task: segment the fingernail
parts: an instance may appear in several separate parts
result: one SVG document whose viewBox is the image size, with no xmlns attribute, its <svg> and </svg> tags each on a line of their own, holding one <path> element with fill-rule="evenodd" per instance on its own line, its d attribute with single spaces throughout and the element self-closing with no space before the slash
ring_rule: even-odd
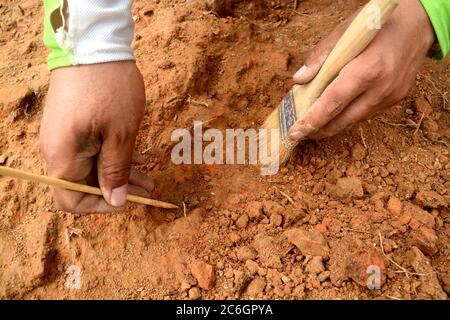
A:
<svg viewBox="0 0 450 320">
<path fill-rule="evenodd" d="M 300 78 L 304 76 L 305 75 L 308 68 L 305 64 L 304 66 L 303 66 L 295 73 L 294 78 Z"/>
<path fill-rule="evenodd" d="M 112 190 L 111 195 L 111 205 L 118 207 L 124 206 L 126 202 L 127 190 L 127 184 L 124 185 L 116 188 Z"/>
<path fill-rule="evenodd" d="M 297 127 L 293 128 L 289 131 L 289 138 L 292 140 L 297 141 L 301 140 L 306 139 L 308 135 L 309 135 L 315 131 L 313 127 L 312 126 L 307 124 L 302 124 L 304 125 L 298 125 Z"/>
</svg>

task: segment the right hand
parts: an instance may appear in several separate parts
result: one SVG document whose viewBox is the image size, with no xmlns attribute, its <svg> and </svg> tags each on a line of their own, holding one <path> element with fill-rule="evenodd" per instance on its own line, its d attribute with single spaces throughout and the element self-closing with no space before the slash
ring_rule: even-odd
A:
<svg viewBox="0 0 450 320">
<path fill-rule="evenodd" d="M 40 149 L 47 163 L 47 172 L 51 176 L 79 183 L 100 186 L 103 197 L 52 187 L 53 196 L 58 208 L 65 211 L 81 213 L 94 212 L 107 212 L 121 210 L 125 204 L 127 192 L 147 196 L 154 186 L 151 178 L 131 168 L 131 161 L 138 161 L 134 148 L 139 126 L 144 114 L 145 102 L 145 91 L 142 77 L 133 60 L 55 69 L 51 74 L 50 85 L 40 130 Z"/>
</svg>

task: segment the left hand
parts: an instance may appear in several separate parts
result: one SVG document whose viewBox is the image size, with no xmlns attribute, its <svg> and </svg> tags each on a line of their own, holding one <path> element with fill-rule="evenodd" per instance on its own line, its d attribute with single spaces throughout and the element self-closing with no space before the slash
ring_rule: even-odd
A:
<svg viewBox="0 0 450 320">
<path fill-rule="evenodd" d="M 338 76 L 325 90 L 319 99 L 315 102 L 306 116 L 291 127 L 289 134 L 291 139 L 297 141 L 309 138 L 320 139 L 334 135 L 360 121 L 368 119 L 381 113 L 405 97 L 415 83 L 416 75 L 421 69 L 427 54 L 435 40 L 435 34 L 426 12 L 419 0 L 400 0 L 399 6 L 374 40 L 365 51 L 343 68 Z M 305 84 L 312 80 L 320 69 L 326 58 L 353 19 L 353 15 L 336 28 L 329 36 L 318 44 L 310 53 L 304 66 L 294 76 L 294 81 L 299 84 Z"/>
</svg>

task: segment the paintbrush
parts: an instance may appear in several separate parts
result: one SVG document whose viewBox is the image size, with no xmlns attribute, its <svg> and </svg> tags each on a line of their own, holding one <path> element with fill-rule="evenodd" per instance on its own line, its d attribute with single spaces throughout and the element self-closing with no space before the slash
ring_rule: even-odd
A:
<svg viewBox="0 0 450 320">
<path fill-rule="evenodd" d="M 35 174 L 23 171 L 2 166 L 0 166 L 0 175 L 13 177 L 26 180 L 42 183 L 44 184 L 62 188 L 69 190 L 81 192 L 94 195 L 103 196 L 100 188 L 90 186 L 76 183 L 48 176 L 40 175 Z M 176 209 L 179 207 L 173 204 L 160 201 L 139 196 L 128 194 L 127 199 L 128 201 L 152 206 L 161 208 L 170 209 Z"/>
<path fill-rule="evenodd" d="M 266 130 L 260 141 L 260 148 L 266 148 L 265 152 L 271 156 L 270 159 L 276 159 L 276 163 L 264 164 L 277 167 L 287 161 L 298 142 L 289 139 L 288 134 L 289 129 L 295 122 L 304 118 L 313 104 L 320 96 L 328 85 L 337 77 L 342 68 L 364 51 L 393 13 L 398 4 L 398 0 L 372 0 L 364 7 L 356 17 L 340 39 L 325 61 L 316 77 L 309 83 L 305 85 L 294 85 L 290 91 L 275 111 L 272 112 L 261 128 Z M 270 132 L 274 129 L 279 130 L 278 141 L 271 141 L 271 136 Z"/>
</svg>

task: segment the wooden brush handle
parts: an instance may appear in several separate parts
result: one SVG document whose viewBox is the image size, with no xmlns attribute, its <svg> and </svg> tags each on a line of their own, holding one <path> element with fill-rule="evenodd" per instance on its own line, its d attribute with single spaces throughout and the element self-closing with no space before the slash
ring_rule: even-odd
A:
<svg viewBox="0 0 450 320">
<path fill-rule="evenodd" d="M 303 90 L 299 90 L 299 95 L 295 94 L 297 90 L 294 87 L 294 96 L 299 99 L 298 104 L 296 98 L 296 105 L 310 107 L 330 83 L 334 80 L 345 65 L 346 65 L 361 53 L 373 40 L 380 30 L 376 28 L 376 25 L 370 25 L 374 22 L 373 18 L 378 12 L 380 15 L 380 25 L 383 26 L 395 10 L 398 4 L 398 0 L 371 0 L 360 12 L 345 32 L 327 58 L 317 76 L 308 84 L 304 86 L 295 86 L 298 87 L 307 87 Z M 305 113 L 305 110 L 300 110 L 299 116 Z"/>
<path fill-rule="evenodd" d="M 23 171 L 2 166 L 0 166 L 0 175 L 13 177 L 26 180 L 42 183 L 44 184 L 62 188 L 69 190 L 81 192 L 94 195 L 103 196 L 100 188 L 90 186 L 76 183 L 60 179 L 42 175 L 38 175 L 31 173 Z M 128 193 L 127 198 L 128 201 L 142 204 L 149 205 L 156 207 L 168 209 L 176 209 L 179 207 L 173 204 L 151 199 L 129 194 Z"/>
</svg>

